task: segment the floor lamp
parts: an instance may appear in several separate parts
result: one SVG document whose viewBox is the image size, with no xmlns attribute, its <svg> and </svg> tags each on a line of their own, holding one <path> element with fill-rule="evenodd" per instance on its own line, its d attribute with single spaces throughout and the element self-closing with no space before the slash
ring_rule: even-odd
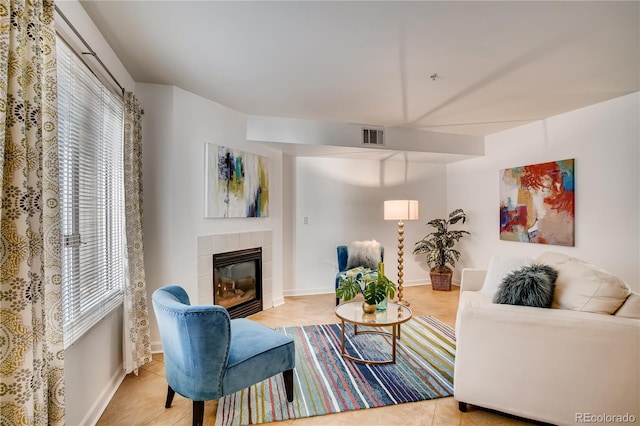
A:
<svg viewBox="0 0 640 426">
<path fill-rule="evenodd" d="M 403 220 L 417 220 L 419 217 L 419 202 L 416 200 L 388 200 L 384 202 L 384 220 L 398 220 L 398 303 L 402 305 L 409 306 L 409 302 L 403 300 L 403 271 L 404 225 Z"/>
</svg>

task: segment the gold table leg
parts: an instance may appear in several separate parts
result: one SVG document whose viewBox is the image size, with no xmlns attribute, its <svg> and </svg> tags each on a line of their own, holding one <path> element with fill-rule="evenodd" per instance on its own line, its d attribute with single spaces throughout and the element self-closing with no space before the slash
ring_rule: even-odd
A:
<svg viewBox="0 0 640 426">
<path fill-rule="evenodd" d="M 390 326 L 392 329 L 391 333 L 384 331 L 385 326 L 373 328 L 381 328 L 384 329 L 380 331 L 374 330 L 357 331 L 357 324 L 354 324 L 354 336 L 360 334 L 377 334 L 385 336 L 390 336 L 392 339 L 392 358 L 389 360 L 381 361 L 377 361 L 361 358 L 357 358 L 348 354 L 345 348 L 345 333 L 344 320 L 342 320 L 341 353 L 342 357 L 351 361 L 361 363 L 372 365 L 395 364 L 396 360 L 396 356 L 397 338 L 399 338 L 400 330 L 400 324 Z"/>
<path fill-rule="evenodd" d="M 393 327 L 392 325 L 392 363 L 394 363 L 395 365 L 396 359 L 396 349 L 397 341 L 396 343 L 397 337 L 398 332 L 399 334 L 399 327 L 398 325 L 394 325 Z"/>
</svg>

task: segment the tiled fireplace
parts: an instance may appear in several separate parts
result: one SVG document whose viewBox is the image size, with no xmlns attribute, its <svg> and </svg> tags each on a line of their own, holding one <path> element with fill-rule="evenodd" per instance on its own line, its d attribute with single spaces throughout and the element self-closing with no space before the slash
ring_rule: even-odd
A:
<svg viewBox="0 0 640 426">
<path fill-rule="evenodd" d="M 208 235 L 197 236 L 198 252 L 198 304 L 214 304 L 214 278 L 213 255 L 257 248 L 261 248 L 262 287 L 261 292 L 263 308 L 267 308 L 273 306 L 272 285 L 272 230 Z M 226 291 L 232 291 L 228 287 Z"/>
</svg>

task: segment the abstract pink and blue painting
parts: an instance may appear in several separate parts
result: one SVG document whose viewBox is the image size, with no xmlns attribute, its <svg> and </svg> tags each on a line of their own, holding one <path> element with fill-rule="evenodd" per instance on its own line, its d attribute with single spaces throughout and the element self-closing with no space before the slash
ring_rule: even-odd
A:
<svg viewBox="0 0 640 426">
<path fill-rule="evenodd" d="M 574 159 L 563 160 L 511 168 L 501 170 L 500 181 L 500 239 L 503 240 L 566 246 L 574 246 L 575 220 L 574 186 Z"/>
<path fill-rule="evenodd" d="M 222 146 L 206 144 L 205 155 L 206 160 L 205 203 L 205 217 L 209 218 L 254 217 L 267 217 L 269 212 L 268 167 L 268 158 L 261 156 Z"/>
</svg>

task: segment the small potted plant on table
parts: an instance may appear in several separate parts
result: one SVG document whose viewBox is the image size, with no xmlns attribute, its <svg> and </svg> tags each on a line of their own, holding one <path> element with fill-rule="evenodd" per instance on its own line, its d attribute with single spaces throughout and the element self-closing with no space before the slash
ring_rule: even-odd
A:
<svg viewBox="0 0 640 426">
<path fill-rule="evenodd" d="M 377 277 L 372 276 L 372 274 L 368 273 L 348 274 L 342 278 L 336 292 L 337 297 L 345 301 L 353 299 L 358 293 L 362 292 L 364 298 L 363 309 L 364 313 L 374 313 L 377 305 L 386 300 L 394 297 L 396 288 L 395 284 L 388 279 L 384 274 L 383 265 L 379 263 Z M 387 308 L 385 304 L 383 309 Z"/>
<path fill-rule="evenodd" d="M 457 209 L 450 213 L 448 219 L 433 219 L 426 224 L 436 229 L 435 231 L 428 234 L 421 240 L 416 243 L 413 254 L 425 254 L 427 263 L 430 267 L 430 276 L 433 290 L 440 290 L 449 291 L 451 288 L 451 282 L 453 270 L 445 265 L 450 264 L 453 268 L 456 262 L 460 257 L 460 252 L 454 248 L 459 239 L 471 233 L 463 230 L 450 230 L 449 226 L 459 222 L 466 223 L 466 215 L 462 209 Z"/>
</svg>

